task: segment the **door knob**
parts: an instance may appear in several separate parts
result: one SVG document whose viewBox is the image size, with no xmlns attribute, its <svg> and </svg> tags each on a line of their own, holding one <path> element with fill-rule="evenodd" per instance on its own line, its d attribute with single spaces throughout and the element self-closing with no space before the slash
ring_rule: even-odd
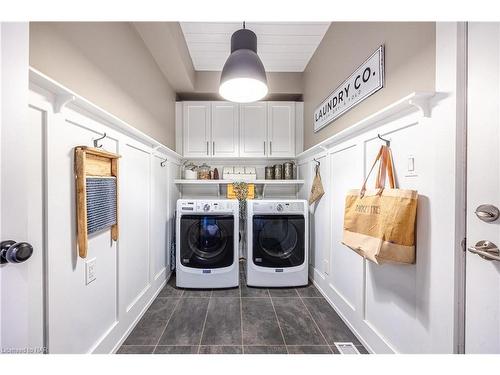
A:
<svg viewBox="0 0 500 375">
<path fill-rule="evenodd" d="M 0 264 L 9 263 L 21 263 L 29 259 L 33 253 L 33 249 L 32 245 L 26 242 L 16 242 L 12 240 L 8 240 L 0 242 Z"/>
<path fill-rule="evenodd" d="M 492 222 L 498 219 L 500 215 L 500 212 L 498 208 L 492 205 L 488 204 L 486 204 L 478 206 L 475 212 L 476 216 L 481 220 L 485 222 Z"/>
<path fill-rule="evenodd" d="M 470 252 L 478 255 L 484 259 L 492 261 L 493 260 L 500 261 L 500 251 L 497 246 L 493 243 L 485 240 L 478 241 L 476 245 L 468 248 Z"/>
</svg>

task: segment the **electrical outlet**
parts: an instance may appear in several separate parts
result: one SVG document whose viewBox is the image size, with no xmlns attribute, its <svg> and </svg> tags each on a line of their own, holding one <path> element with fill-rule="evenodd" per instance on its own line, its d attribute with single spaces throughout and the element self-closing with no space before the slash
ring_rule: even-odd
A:
<svg viewBox="0 0 500 375">
<path fill-rule="evenodd" d="M 94 259 L 87 260 L 85 264 L 86 274 L 86 285 L 90 284 L 90 283 L 96 279 L 96 258 L 92 258 Z"/>
</svg>

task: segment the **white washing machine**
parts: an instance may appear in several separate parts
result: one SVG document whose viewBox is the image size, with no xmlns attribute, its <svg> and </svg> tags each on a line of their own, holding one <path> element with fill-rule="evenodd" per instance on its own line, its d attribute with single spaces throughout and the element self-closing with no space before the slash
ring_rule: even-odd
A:
<svg viewBox="0 0 500 375">
<path fill-rule="evenodd" d="M 190 199 L 178 199 L 177 204 L 176 241 L 176 283 L 178 287 L 189 288 L 224 288 L 235 287 L 239 285 L 239 208 L 237 200 L 212 200 Z"/>
<path fill-rule="evenodd" d="M 308 209 L 306 200 L 249 200 L 247 208 L 247 232 L 248 250 L 246 271 L 247 277 L 248 286 L 273 287 L 287 287 L 308 285 Z"/>
</svg>

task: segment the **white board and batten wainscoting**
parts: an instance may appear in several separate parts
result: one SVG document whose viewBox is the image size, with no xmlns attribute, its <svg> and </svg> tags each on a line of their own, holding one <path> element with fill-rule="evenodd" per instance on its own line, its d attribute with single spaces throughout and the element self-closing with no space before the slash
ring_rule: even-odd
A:
<svg viewBox="0 0 500 375">
<path fill-rule="evenodd" d="M 173 181 L 179 177 L 180 156 L 171 150 L 31 68 L 30 74 L 29 119 L 33 131 L 29 142 L 36 142 L 44 151 L 45 176 L 46 237 L 46 268 L 47 282 L 46 305 L 46 340 L 50 353 L 107 353 L 115 351 L 133 328 L 170 276 L 169 252 L 175 206 L 179 191 Z M 100 137 L 104 132 L 107 136 L 99 142 L 105 150 L 122 155 L 119 161 L 119 216 L 120 230 L 118 242 L 112 242 L 109 229 L 89 236 L 89 252 L 86 259 L 79 258 L 76 246 L 75 188 L 73 166 L 73 148 L 78 145 L 93 146 L 93 140 Z M 96 259 L 96 279 L 86 285 L 86 261 Z"/>
<path fill-rule="evenodd" d="M 464 234 L 461 222 L 463 202 L 459 199 L 464 180 L 461 141 L 463 131 L 457 106 L 463 91 L 458 81 L 457 50 L 460 43 L 460 35 L 457 24 L 437 24 L 436 93 L 413 93 L 297 156 L 301 176 L 306 182 L 298 193 L 301 198 L 308 198 L 315 165 L 313 158 L 319 159 L 325 194 L 318 204 L 310 207 L 310 277 L 332 305 L 370 352 L 377 353 L 456 353 L 462 351 L 460 305 L 463 301 L 460 292 L 460 267 L 463 257 L 460 242 Z M 377 265 L 365 260 L 342 244 L 345 193 L 350 189 L 360 187 L 382 142 L 377 134 L 391 141 L 397 181 L 401 188 L 417 190 L 419 194 L 417 220 L 417 260 L 415 265 L 384 264 Z"/>
<path fill-rule="evenodd" d="M 430 141 L 426 137 L 433 124 L 432 118 L 424 117 L 421 111 L 412 111 L 411 98 L 406 98 L 400 104 L 405 106 L 399 114 L 394 114 L 381 126 L 373 127 L 374 123 L 368 120 L 348 129 L 351 134 L 344 137 L 341 132 L 320 150 L 299 156 L 300 173 L 306 182 L 298 196 L 307 199 L 314 174 L 315 163 L 312 158 L 319 160 L 325 194 L 318 204 L 310 207 L 311 219 L 310 237 L 311 259 L 310 276 L 350 327 L 371 351 L 377 353 L 399 352 L 403 353 L 450 352 L 451 348 L 447 348 L 446 337 L 439 337 L 431 325 L 437 324 L 447 326 L 446 317 L 434 317 L 442 303 L 433 304 L 442 292 L 440 284 L 447 285 L 442 279 L 445 268 L 439 271 L 432 267 L 439 265 L 435 252 L 442 251 L 433 241 L 437 240 L 440 223 L 450 213 L 438 212 L 440 204 L 436 203 L 445 188 L 435 186 L 435 173 L 439 171 L 440 164 L 429 150 L 434 148 L 424 146 Z M 345 193 L 351 188 L 359 188 L 375 157 L 382 142 L 377 137 L 378 133 L 391 140 L 398 184 L 405 189 L 416 189 L 419 193 L 417 226 L 417 263 L 413 265 L 377 265 L 365 260 L 342 244 Z M 432 95 L 416 93 L 414 97 L 428 101 Z M 361 130 L 371 125 L 371 130 Z M 375 184 L 372 177 L 368 184 Z M 385 115 L 391 115 L 389 109 Z"/>
</svg>

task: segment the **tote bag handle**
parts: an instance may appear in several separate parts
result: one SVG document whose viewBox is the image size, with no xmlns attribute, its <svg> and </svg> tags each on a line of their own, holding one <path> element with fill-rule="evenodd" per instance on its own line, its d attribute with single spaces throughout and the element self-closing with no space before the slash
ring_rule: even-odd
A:
<svg viewBox="0 0 500 375">
<path fill-rule="evenodd" d="M 366 191 L 366 186 L 368 179 L 378 161 L 379 163 L 380 161 L 377 176 L 375 186 L 376 189 L 379 189 L 379 194 L 381 194 L 385 186 L 386 174 L 389 178 L 390 188 L 395 188 L 395 182 L 393 164 L 392 155 L 391 151 L 389 147 L 382 145 L 380 149 L 363 183 L 362 187 L 359 194 L 363 197 Z"/>
<path fill-rule="evenodd" d="M 385 186 L 385 181 L 387 175 L 389 179 L 390 188 L 395 189 L 395 181 L 393 168 L 392 153 L 390 147 L 385 146 L 380 159 L 380 163 L 375 187 L 378 189 L 383 189 Z"/>
</svg>

